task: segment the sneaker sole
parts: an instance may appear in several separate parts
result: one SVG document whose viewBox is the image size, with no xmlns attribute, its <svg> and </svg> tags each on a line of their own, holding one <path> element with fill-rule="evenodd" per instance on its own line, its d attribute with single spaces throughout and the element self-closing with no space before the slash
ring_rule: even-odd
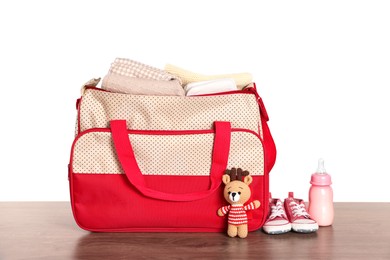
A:
<svg viewBox="0 0 390 260">
<path fill-rule="evenodd" d="M 309 233 L 316 232 L 318 229 L 318 224 L 316 223 L 314 224 L 292 224 L 292 229 L 294 232 L 303 233 Z"/>
<path fill-rule="evenodd" d="M 263 231 L 268 234 L 274 235 L 279 234 L 283 234 L 291 231 L 291 225 L 289 222 L 288 224 L 277 226 L 263 226 Z"/>
</svg>

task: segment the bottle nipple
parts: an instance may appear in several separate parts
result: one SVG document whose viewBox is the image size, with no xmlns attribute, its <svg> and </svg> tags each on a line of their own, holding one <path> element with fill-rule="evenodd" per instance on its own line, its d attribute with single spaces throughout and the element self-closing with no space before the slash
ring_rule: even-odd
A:
<svg viewBox="0 0 390 260">
<path fill-rule="evenodd" d="M 320 174 L 325 174 L 326 172 L 324 165 L 324 159 L 322 158 L 321 157 L 318 161 L 318 167 L 316 172 Z"/>
<path fill-rule="evenodd" d="M 316 172 L 311 175 L 311 179 L 310 183 L 314 185 L 321 186 L 326 186 L 331 185 L 331 177 L 326 171 L 324 165 L 324 161 L 321 157 L 318 161 L 318 167 Z"/>
</svg>

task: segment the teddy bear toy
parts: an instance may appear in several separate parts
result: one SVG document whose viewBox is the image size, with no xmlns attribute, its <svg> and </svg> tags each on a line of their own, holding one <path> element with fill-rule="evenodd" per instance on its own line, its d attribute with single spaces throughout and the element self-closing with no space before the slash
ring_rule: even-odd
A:
<svg viewBox="0 0 390 260">
<path fill-rule="evenodd" d="M 227 232 L 228 236 L 232 237 L 236 237 L 237 235 L 241 238 L 247 237 L 248 233 L 248 221 L 246 211 L 251 210 L 257 209 L 260 205 L 260 201 L 256 200 L 249 203 L 247 203 L 251 196 L 251 191 L 249 187 L 252 181 L 252 177 L 250 176 L 248 171 L 244 171 L 240 168 L 233 168 L 230 170 L 226 170 L 224 175 L 222 176 L 222 180 L 225 185 L 224 192 L 224 198 L 231 204 L 220 208 L 217 213 L 221 217 L 228 214 L 228 227 Z M 242 181 L 242 176 L 244 178 Z"/>
</svg>

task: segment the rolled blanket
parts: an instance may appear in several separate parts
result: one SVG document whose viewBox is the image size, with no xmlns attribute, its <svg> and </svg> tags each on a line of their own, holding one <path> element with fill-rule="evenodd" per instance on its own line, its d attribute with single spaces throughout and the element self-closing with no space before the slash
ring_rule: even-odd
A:
<svg viewBox="0 0 390 260">
<path fill-rule="evenodd" d="M 145 95 L 168 96 L 185 96 L 185 92 L 178 80 L 170 80 L 168 81 L 143 78 L 129 77 L 112 73 L 108 73 L 103 79 L 102 85 L 102 89 L 108 90 L 108 91 L 128 94 L 139 95 Z"/>
<path fill-rule="evenodd" d="M 168 64 L 164 67 L 166 71 L 177 76 L 181 79 L 183 85 L 187 85 L 188 83 L 195 82 L 212 80 L 226 78 L 230 78 L 234 80 L 238 88 L 241 89 L 248 85 L 248 84 L 252 83 L 252 75 L 249 73 L 222 74 L 220 75 L 206 75 L 192 72 L 170 64 Z"/>
<path fill-rule="evenodd" d="M 221 92 L 232 91 L 237 90 L 237 87 L 234 80 L 232 79 L 219 79 L 215 80 L 195 82 L 194 82 L 187 84 L 185 88 L 183 89 L 186 91 L 186 95 L 189 96 L 200 95 L 211 94 Z"/>
<path fill-rule="evenodd" d="M 109 73 L 112 73 L 124 76 L 140 78 L 169 81 L 175 79 L 180 81 L 179 77 L 171 74 L 163 70 L 144 64 L 139 62 L 124 58 L 116 58 L 114 62 L 112 63 L 110 68 Z"/>
</svg>

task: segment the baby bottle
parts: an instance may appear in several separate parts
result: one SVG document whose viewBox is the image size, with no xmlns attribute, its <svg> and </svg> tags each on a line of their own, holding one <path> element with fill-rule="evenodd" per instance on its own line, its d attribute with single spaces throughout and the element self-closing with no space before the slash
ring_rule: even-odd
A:
<svg viewBox="0 0 390 260">
<path fill-rule="evenodd" d="M 324 160 L 319 158 L 318 164 L 318 168 L 315 173 L 311 175 L 311 179 L 310 183 L 312 184 L 309 191 L 309 200 L 308 211 L 311 217 L 316 220 L 319 226 L 327 226 L 332 225 L 334 217 L 333 198 L 333 191 L 331 186 L 331 177 L 326 171 L 324 167 Z"/>
</svg>

